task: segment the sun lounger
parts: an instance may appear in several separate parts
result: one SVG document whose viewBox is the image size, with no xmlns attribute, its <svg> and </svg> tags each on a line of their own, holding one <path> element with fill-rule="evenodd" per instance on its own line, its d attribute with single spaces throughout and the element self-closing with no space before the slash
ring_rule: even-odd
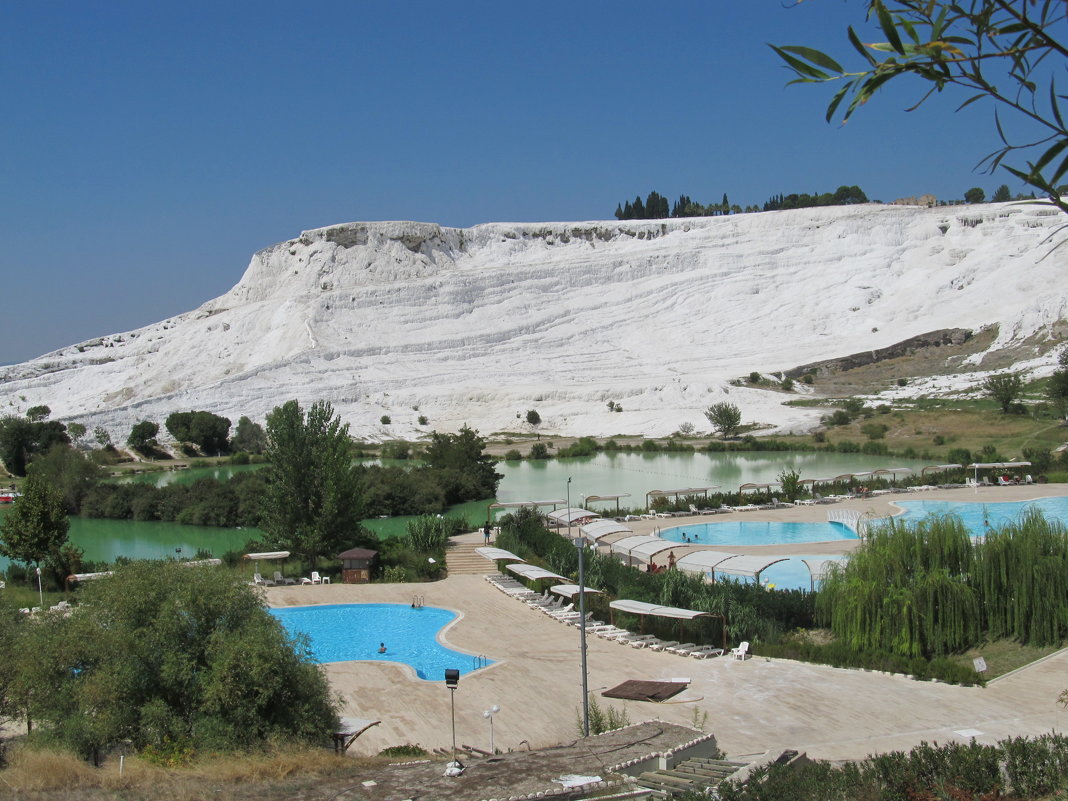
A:
<svg viewBox="0 0 1068 801">
<path fill-rule="evenodd" d="M 690 655 L 691 650 L 698 648 L 697 644 L 692 642 L 666 647 L 665 652 L 686 656 Z"/>
<path fill-rule="evenodd" d="M 275 586 L 276 582 L 269 580 L 263 578 L 260 573 L 254 573 L 253 583 L 257 586 Z"/>
<path fill-rule="evenodd" d="M 574 609 L 574 604 L 569 602 L 565 607 L 558 609 L 546 610 L 546 613 L 552 617 L 565 616 L 572 613 Z"/>
<path fill-rule="evenodd" d="M 646 646 L 652 650 L 657 651 L 663 651 L 671 647 L 679 645 L 679 641 L 658 641 L 654 643 L 650 643 Z"/>
<path fill-rule="evenodd" d="M 612 638 L 615 642 L 626 645 L 631 645 L 634 647 L 640 647 L 637 643 L 643 643 L 656 640 L 655 635 L 638 635 L 628 632 L 628 633 Z"/>
<path fill-rule="evenodd" d="M 609 626 L 602 628 L 595 629 L 597 636 L 607 639 L 611 639 L 624 634 L 629 634 L 629 631 L 615 626 Z"/>
<path fill-rule="evenodd" d="M 274 571 L 274 582 L 278 585 L 294 585 L 297 583 L 296 579 L 284 577 L 280 571 Z"/>
<path fill-rule="evenodd" d="M 725 652 L 723 648 L 708 646 L 704 646 L 704 647 L 692 650 L 690 655 L 699 659 L 704 659 L 723 655 Z"/>
</svg>

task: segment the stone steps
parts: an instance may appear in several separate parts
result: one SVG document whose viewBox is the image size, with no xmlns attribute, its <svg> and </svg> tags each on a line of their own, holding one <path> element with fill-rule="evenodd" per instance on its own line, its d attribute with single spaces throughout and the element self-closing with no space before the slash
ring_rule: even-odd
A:
<svg viewBox="0 0 1068 801">
<path fill-rule="evenodd" d="M 474 543 L 457 543 L 449 546 L 446 551 L 446 567 L 449 575 L 483 575 L 495 571 L 495 565 L 476 553 L 475 549 L 482 546 Z"/>
<path fill-rule="evenodd" d="M 648 771 L 638 776 L 638 784 L 669 797 L 690 792 L 701 792 L 718 784 L 744 767 L 747 763 L 699 758 L 690 758 L 669 770 Z"/>
</svg>

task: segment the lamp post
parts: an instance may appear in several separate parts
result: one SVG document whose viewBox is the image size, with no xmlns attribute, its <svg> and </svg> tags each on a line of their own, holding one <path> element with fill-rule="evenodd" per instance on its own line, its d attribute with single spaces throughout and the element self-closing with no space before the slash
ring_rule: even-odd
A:
<svg viewBox="0 0 1068 801">
<path fill-rule="evenodd" d="M 41 569 L 38 565 L 36 568 L 36 575 L 38 584 L 39 594 L 39 603 L 41 608 L 43 609 L 43 598 L 42 577 Z"/>
<path fill-rule="evenodd" d="M 490 753 L 491 755 L 495 754 L 493 723 L 494 715 L 500 711 L 500 706 L 495 704 L 483 713 L 483 716 L 489 720 L 490 728 Z"/>
<path fill-rule="evenodd" d="M 589 723 L 589 714 L 587 660 L 585 585 L 584 568 L 584 553 L 586 542 L 585 538 L 581 536 L 576 539 L 576 546 L 578 550 L 578 580 L 579 584 L 580 638 L 581 675 L 583 721 L 583 736 L 588 737 L 590 732 Z"/>
<path fill-rule="evenodd" d="M 568 538 L 571 539 L 571 526 L 570 503 L 570 487 L 572 479 L 569 475 L 566 484 L 566 502 L 567 526 Z"/>
<path fill-rule="evenodd" d="M 445 669 L 445 682 L 447 687 L 450 691 L 451 703 L 452 737 L 452 761 L 456 763 L 456 741 L 455 718 L 455 691 L 458 685 L 459 673 L 459 669 Z"/>
</svg>

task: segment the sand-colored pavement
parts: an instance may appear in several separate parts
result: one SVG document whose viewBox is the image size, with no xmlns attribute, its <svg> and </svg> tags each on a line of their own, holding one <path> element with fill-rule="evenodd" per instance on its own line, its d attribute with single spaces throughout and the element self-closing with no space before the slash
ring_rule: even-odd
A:
<svg viewBox="0 0 1068 801">
<path fill-rule="evenodd" d="M 599 699 L 600 703 L 625 708 L 632 722 L 653 718 L 684 724 L 702 724 L 731 756 L 761 753 L 770 748 L 796 748 L 823 759 L 857 759 L 870 753 L 909 748 L 921 742 L 976 739 L 984 743 L 1011 736 L 1041 734 L 1068 725 L 1068 712 L 1057 705 L 1058 694 L 1068 686 L 1068 650 L 979 688 L 967 688 L 899 676 L 754 657 L 743 662 L 725 658 L 701 660 L 631 648 L 590 636 L 588 640 L 589 689 L 596 694 L 627 679 L 691 679 L 687 690 L 664 704 Z M 553 620 L 498 591 L 479 576 L 455 576 L 436 583 L 269 587 L 266 599 L 274 606 L 332 603 L 410 603 L 414 594 L 423 596 L 425 604 L 452 609 L 461 616 L 440 635 L 447 645 L 472 656 L 484 654 L 495 664 L 464 676 L 455 695 L 457 743 L 489 748 L 489 725 L 482 712 L 497 703 L 502 709 L 494 718 L 496 746 L 501 749 L 546 746 L 575 738 L 580 699 L 579 630 Z M 342 699 L 343 714 L 383 721 L 358 740 L 353 752 L 367 755 L 390 745 L 417 743 L 429 748 L 451 746 L 450 696 L 442 681 L 421 681 L 407 666 L 378 662 L 345 662 L 326 666 L 330 680 Z M 1068 486 L 987 488 L 978 491 L 980 501 L 1021 500 L 1046 495 L 1068 495 Z M 855 501 L 885 515 L 894 498 L 976 500 L 973 490 L 955 490 Z M 747 513 L 747 519 L 826 519 L 826 506 Z M 680 521 L 638 521 L 652 528 Z M 834 547 L 847 551 L 856 544 L 845 540 Z"/>
</svg>

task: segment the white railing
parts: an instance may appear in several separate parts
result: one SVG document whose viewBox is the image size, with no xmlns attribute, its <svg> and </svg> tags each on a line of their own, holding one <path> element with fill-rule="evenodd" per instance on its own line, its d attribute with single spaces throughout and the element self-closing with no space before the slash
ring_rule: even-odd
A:
<svg viewBox="0 0 1068 801">
<path fill-rule="evenodd" d="M 861 538 L 865 537 L 867 525 L 862 513 L 856 510 L 848 509 L 834 509 L 828 511 L 828 521 L 834 523 L 838 523 L 848 528 Z"/>
</svg>

